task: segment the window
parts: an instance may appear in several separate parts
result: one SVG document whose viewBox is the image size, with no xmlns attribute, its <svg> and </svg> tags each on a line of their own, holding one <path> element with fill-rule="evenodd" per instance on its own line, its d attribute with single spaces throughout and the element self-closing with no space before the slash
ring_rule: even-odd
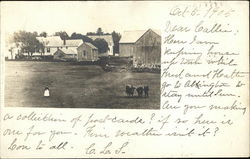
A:
<svg viewBox="0 0 250 159">
<path fill-rule="evenodd" d="M 68 49 L 68 46 L 66 46 L 66 49 Z"/>
<path fill-rule="evenodd" d="M 86 54 L 86 51 L 84 50 L 83 55 L 85 58 Z"/>
<path fill-rule="evenodd" d="M 47 48 L 47 52 L 50 53 L 50 48 Z"/>
</svg>

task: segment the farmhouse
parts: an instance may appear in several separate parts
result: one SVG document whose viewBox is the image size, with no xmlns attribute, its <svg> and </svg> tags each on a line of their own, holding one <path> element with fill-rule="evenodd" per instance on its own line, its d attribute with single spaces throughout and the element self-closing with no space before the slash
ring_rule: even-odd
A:
<svg viewBox="0 0 250 159">
<path fill-rule="evenodd" d="M 84 42 L 80 39 L 67 40 L 63 40 L 59 37 L 61 36 L 50 36 L 48 37 L 37 37 L 37 38 L 40 42 L 44 44 L 45 48 L 44 53 L 45 56 L 53 56 L 58 49 L 63 49 L 63 48 L 75 50 L 74 52 L 76 52 L 77 47 L 80 46 L 81 42 L 82 43 Z"/>
<path fill-rule="evenodd" d="M 77 52 L 75 50 L 71 49 L 67 48 L 69 49 L 63 48 L 59 48 L 61 49 L 57 49 L 56 53 L 55 51 L 53 58 L 54 56 L 54 60 L 69 61 L 75 61 L 77 58 Z"/>
<path fill-rule="evenodd" d="M 113 55 L 113 50 L 114 44 L 113 40 L 112 35 L 89 35 L 87 36 L 93 40 L 98 39 L 96 38 L 104 39 L 108 44 L 109 49 L 108 50 L 106 53 L 107 57 L 108 55 L 111 56 Z"/>
<path fill-rule="evenodd" d="M 98 59 L 98 50 L 95 46 L 90 43 L 85 42 L 81 44 L 77 49 L 77 56 L 78 61 L 97 61 Z"/>
<path fill-rule="evenodd" d="M 135 31 L 125 31 L 121 39 L 119 44 L 119 48 L 120 56 L 123 57 L 133 57 L 133 64 L 135 65 L 139 64 L 148 65 L 152 65 L 156 64 L 159 65 L 161 61 L 161 35 L 160 31 L 149 29 L 147 31 L 143 30 Z"/>
<path fill-rule="evenodd" d="M 38 40 L 45 46 L 44 55 L 45 56 L 53 56 L 56 51 L 61 47 L 63 46 L 63 40 L 59 37 L 61 36 L 51 36 L 47 37 L 37 37 L 37 41 Z"/>
</svg>

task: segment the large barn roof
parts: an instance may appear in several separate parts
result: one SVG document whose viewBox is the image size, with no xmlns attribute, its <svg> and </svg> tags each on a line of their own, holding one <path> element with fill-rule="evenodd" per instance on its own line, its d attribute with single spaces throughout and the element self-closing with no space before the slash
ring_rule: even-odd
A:
<svg viewBox="0 0 250 159">
<path fill-rule="evenodd" d="M 125 31 L 121 38 L 120 42 L 118 43 L 135 43 L 138 39 L 144 35 L 144 33 L 145 33 L 149 30 L 134 30 L 132 31 Z M 161 31 L 159 30 L 151 30 L 153 31 L 160 36 L 161 36 Z"/>
<path fill-rule="evenodd" d="M 114 44 L 113 40 L 112 35 L 89 35 L 87 36 L 93 40 L 97 39 L 98 38 L 103 39 L 110 45 L 114 45 Z"/>
</svg>

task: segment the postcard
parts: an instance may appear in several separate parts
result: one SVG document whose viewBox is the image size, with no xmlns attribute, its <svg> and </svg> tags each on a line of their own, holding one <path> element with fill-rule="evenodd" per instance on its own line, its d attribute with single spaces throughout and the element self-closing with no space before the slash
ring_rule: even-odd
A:
<svg viewBox="0 0 250 159">
<path fill-rule="evenodd" d="M 1 137 L 0 158 L 145 158 L 176 157 L 249 157 L 249 2 L 245 1 L 92 1 L 2 1 L 1 6 L 1 109 L 0 113 Z"/>
</svg>

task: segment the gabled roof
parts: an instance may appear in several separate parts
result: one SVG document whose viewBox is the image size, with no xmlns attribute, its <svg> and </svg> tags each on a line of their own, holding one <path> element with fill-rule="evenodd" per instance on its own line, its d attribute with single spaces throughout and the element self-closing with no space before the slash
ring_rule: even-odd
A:
<svg viewBox="0 0 250 159">
<path fill-rule="evenodd" d="M 68 54 L 77 54 L 76 50 L 74 49 L 67 48 L 69 49 L 63 48 L 58 49 L 61 50 L 63 53 Z"/>
<path fill-rule="evenodd" d="M 129 31 L 125 31 L 121 38 L 120 42 L 118 43 L 134 43 L 144 35 L 147 31 L 151 30 L 152 29 L 147 29 L 149 30 L 139 30 Z M 152 30 L 154 32 L 160 36 L 161 36 L 161 31 L 159 30 Z"/>
<path fill-rule="evenodd" d="M 155 29 L 152 30 L 152 31 L 159 35 L 160 37 L 162 33 L 161 34 L 161 30 Z"/>
<path fill-rule="evenodd" d="M 103 39 L 110 45 L 114 45 L 114 44 L 113 40 L 112 35 L 89 35 L 87 36 L 93 40 L 97 39 L 98 38 Z"/>
<path fill-rule="evenodd" d="M 86 42 L 84 43 L 89 46 L 93 49 L 97 49 L 93 44 Z"/>
<path fill-rule="evenodd" d="M 59 37 L 61 36 L 51 36 L 47 37 L 37 37 L 37 40 L 40 41 L 40 42 L 45 44 L 45 46 L 49 46 L 54 47 L 62 46 L 63 44 L 63 40 Z"/>
<path fill-rule="evenodd" d="M 65 42 L 65 46 L 73 46 L 71 47 L 75 46 L 75 47 L 79 46 L 83 43 L 82 39 L 69 39 L 71 40 L 66 40 Z"/>
</svg>

